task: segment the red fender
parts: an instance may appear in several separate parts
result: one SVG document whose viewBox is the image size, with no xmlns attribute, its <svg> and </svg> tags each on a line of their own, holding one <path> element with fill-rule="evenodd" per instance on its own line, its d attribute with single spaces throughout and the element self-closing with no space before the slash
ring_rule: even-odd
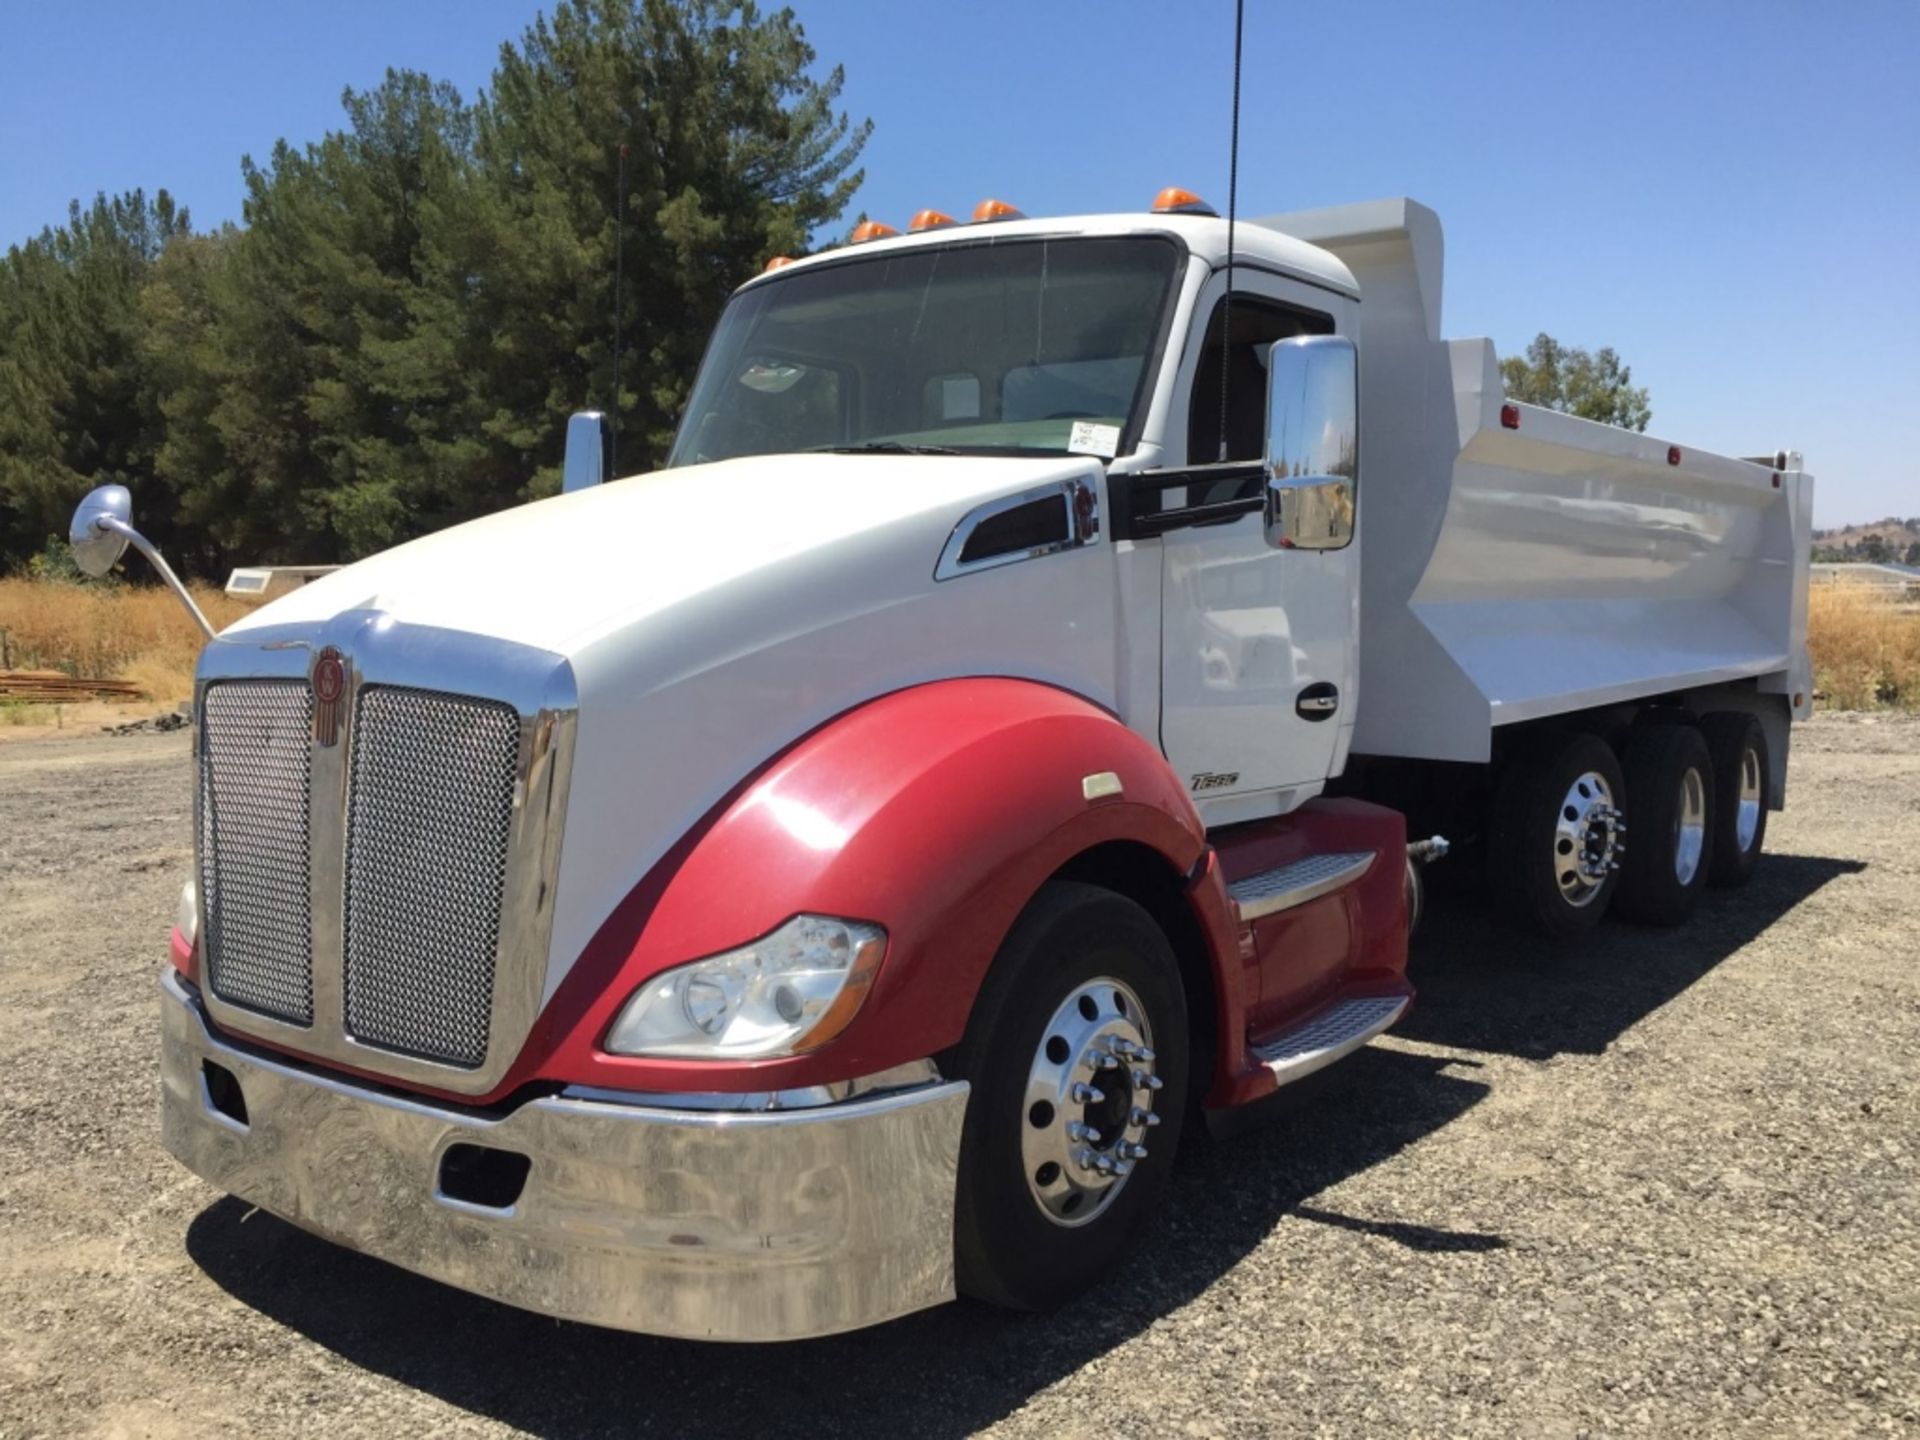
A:
<svg viewBox="0 0 1920 1440">
<path fill-rule="evenodd" d="M 560 987 L 496 1097 L 532 1080 L 643 1090 L 753 1091 L 844 1081 L 928 1056 L 959 1042 L 983 975 L 1016 917 L 1048 877 L 1076 855 L 1105 842 L 1130 841 L 1158 852 L 1176 874 L 1201 876 L 1187 894 L 1214 955 L 1222 1022 L 1243 1013 L 1234 923 L 1199 817 L 1181 784 L 1152 745 L 1090 702 L 1042 684 L 1006 679 L 969 679 L 930 683 L 865 704 L 810 734 L 742 785 L 657 865 L 610 915 Z M 887 952 L 866 1003 L 845 1032 L 817 1053 L 771 1060 L 710 1062 L 612 1056 L 599 1046 L 622 1005 L 641 983 L 665 969 L 751 942 L 803 911 L 879 922 L 889 933 Z M 1088 801 L 1082 779 L 1106 770 L 1120 777 L 1121 794 Z M 1239 1035 L 1238 1022 L 1222 1024 L 1222 1037 Z"/>
</svg>

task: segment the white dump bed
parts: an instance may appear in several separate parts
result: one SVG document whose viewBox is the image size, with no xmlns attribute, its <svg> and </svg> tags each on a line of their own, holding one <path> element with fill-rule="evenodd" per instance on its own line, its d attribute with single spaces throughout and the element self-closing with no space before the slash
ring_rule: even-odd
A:
<svg viewBox="0 0 1920 1440">
<path fill-rule="evenodd" d="M 1361 282 L 1361 690 L 1353 749 L 1359 753 L 1463 761 L 1487 759 L 1495 726 L 1734 680 L 1811 704 L 1804 634 L 1813 483 L 1791 457 L 1779 470 L 1521 404 L 1513 428 L 1502 422 L 1503 390 L 1491 341 L 1440 339 L 1442 237 L 1437 215 L 1411 200 L 1391 200 L 1277 217 L 1259 222 L 1331 250 Z"/>
</svg>

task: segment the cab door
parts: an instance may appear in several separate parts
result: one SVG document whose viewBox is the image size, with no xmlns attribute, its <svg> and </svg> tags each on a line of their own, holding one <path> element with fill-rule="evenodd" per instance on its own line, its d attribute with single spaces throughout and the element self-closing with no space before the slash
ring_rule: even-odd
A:
<svg viewBox="0 0 1920 1440">
<path fill-rule="evenodd" d="M 1344 543 L 1329 544 L 1325 515 L 1307 544 L 1282 547 L 1269 537 L 1270 519 L 1301 520 L 1303 506 L 1325 507 L 1324 487 L 1286 499 L 1287 487 L 1315 478 L 1298 468 L 1309 462 L 1296 454 L 1286 459 L 1278 499 L 1269 498 L 1271 474 L 1216 481 L 1203 475 L 1168 504 L 1196 507 L 1232 500 L 1261 502 L 1232 518 L 1164 531 L 1161 747 L 1199 802 L 1280 792 L 1275 805 L 1250 808 L 1247 814 L 1284 810 L 1316 793 L 1344 763 L 1355 708 L 1358 572 L 1349 476 Z M 1182 387 L 1188 397 L 1188 465 L 1201 466 L 1221 460 L 1220 394 L 1226 389 L 1226 460 L 1268 460 L 1267 416 L 1274 346 L 1298 350 L 1301 337 L 1327 335 L 1334 328 L 1330 315 L 1313 310 L 1306 287 L 1244 271 L 1236 277 L 1230 332 L 1233 342 L 1223 370 L 1219 294 L 1204 297 L 1183 364 Z M 1327 397 L 1315 394 L 1284 397 L 1293 430 L 1309 422 L 1306 410 Z M 1340 466 L 1340 459 L 1313 456 L 1314 465 Z M 1348 439 L 1345 465 L 1354 471 L 1354 443 Z M 1306 389 L 1339 389 L 1318 381 Z"/>
</svg>

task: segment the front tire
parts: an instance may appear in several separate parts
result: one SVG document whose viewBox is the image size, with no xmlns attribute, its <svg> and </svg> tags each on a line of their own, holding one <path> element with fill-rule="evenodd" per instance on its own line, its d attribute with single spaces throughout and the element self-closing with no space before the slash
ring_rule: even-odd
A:
<svg viewBox="0 0 1920 1440">
<path fill-rule="evenodd" d="M 1163 1197 L 1185 1110 L 1188 1081 L 1188 1016 L 1177 963 L 1164 934 L 1143 908 L 1118 894 L 1087 884 L 1056 882 L 1045 887 L 1016 922 L 976 1002 L 961 1049 L 960 1070 L 972 1082 L 960 1153 L 955 1222 L 956 1278 L 962 1294 L 1018 1309 L 1052 1309 L 1105 1277 L 1120 1263 L 1132 1230 Z"/>
</svg>

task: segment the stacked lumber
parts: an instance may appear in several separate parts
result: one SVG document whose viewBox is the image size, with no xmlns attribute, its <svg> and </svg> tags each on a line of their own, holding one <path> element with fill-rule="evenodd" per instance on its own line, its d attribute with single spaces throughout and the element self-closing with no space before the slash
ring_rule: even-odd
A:
<svg viewBox="0 0 1920 1440">
<path fill-rule="evenodd" d="M 75 703 L 91 699 L 140 699 L 143 692 L 132 682 L 119 680 L 76 678 L 55 670 L 10 670 L 0 670 L 0 701 L 16 701 L 34 703 Z"/>
</svg>

